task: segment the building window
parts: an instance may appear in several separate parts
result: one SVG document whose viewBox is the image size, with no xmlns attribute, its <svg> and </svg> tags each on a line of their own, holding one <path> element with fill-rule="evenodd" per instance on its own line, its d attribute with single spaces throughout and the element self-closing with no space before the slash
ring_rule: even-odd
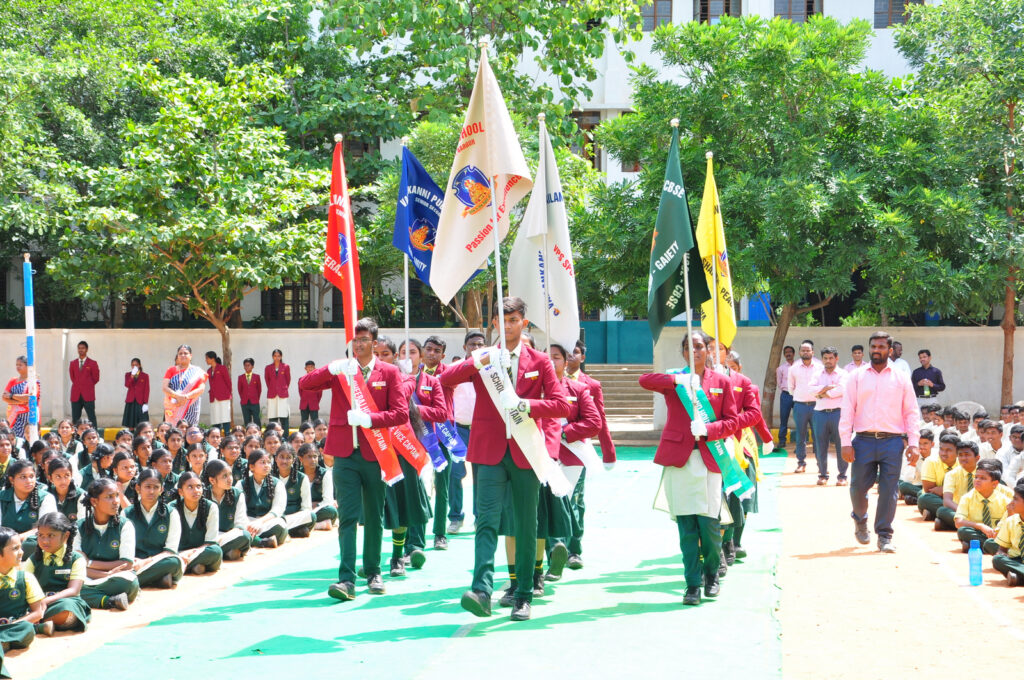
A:
<svg viewBox="0 0 1024 680">
<path fill-rule="evenodd" d="M 582 148 L 576 144 L 571 147 L 572 152 L 588 160 L 596 170 L 602 171 L 600 150 L 594 142 L 594 130 L 600 125 L 601 115 L 599 111 L 576 111 L 571 114 L 583 134 L 585 143 Z"/>
<path fill-rule="evenodd" d="M 285 280 L 280 288 L 262 291 L 262 314 L 266 321 L 279 322 L 301 322 L 310 320 L 310 285 L 308 275 L 305 275 L 300 281 Z"/>
<path fill-rule="evenodd" d="M 659 26 L 670 23 L 672 19 L 672 0 L 655 0 L 655 2 L 643 4 L 640 9 L 643 22 L 643 31 L 648 32 L 652 31 Z"/>
<path fill-rule="evenodd" d="M 806 21 L 808 17 L 822 13 L 822 0 L 775 0 L 775 16 L 788 19 L 795 23 L 802 23 Z"/>
<path fill-rule="evenodd" d="M 906 10 L 909 5 L 914 4 L 923 4 L 923 0 L 875 0 L 874 25 L 875 28 L 888 28 L 894 25 L 904 24 L 906 19 Z"/>
<path fill-rule="evenodd" d="M 722 16 L 730 16 L 737 17 L 741 16 L 741 0 L 694 0 L 694 18 L 701 23 L 716 24 L 720 22 Z"/>
</svg>

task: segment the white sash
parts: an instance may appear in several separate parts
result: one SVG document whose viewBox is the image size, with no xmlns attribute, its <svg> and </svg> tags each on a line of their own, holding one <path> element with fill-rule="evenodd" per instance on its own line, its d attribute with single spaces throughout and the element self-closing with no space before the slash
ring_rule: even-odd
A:
<svg viewBox="0 0 1024 680">
<path fill-rule="evenodd" d="M 572 442 L 562 441 L 562 445 L 569 449 L 583 464 L 586 469 L 591 472 L 602 468 L 602 461 L 590 439 L 588 439 Z"/>
<path fill-rule="evenodd" d="M 573 488 L 556 462 L 547 453 L 544 435 L 534 419 L 521 412 L 514 411 L 507 414 L 511 424 L 512 436 L 541 483 L 549 486 L 552 493 L 557 497 L 564 497 L 572 493 Z M 500 396 L 503 391 L 511 388 L 508 375 L 497 366 L 494 360 L 500 351 L 496 348 L 484 348 L 473 351 L 473 357 L 477 364 L 484 353 L 490 352 L 492 361 L 478 370 L 492 402 L 499 413 L 505 412 L 501 405 Z"/>
</svg>

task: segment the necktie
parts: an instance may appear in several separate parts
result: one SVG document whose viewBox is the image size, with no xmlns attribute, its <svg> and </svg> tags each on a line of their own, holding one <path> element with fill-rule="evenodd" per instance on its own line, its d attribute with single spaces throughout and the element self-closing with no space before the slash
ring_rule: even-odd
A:
<svg viewBox="0 0 1024 680">
<path fill-rule="evenodd" d="M 365 382 L 366 378 L 367 379 L 370 372 L 370 367 L 368 366 L 361 366 L 361 372 Z"/>
<path fill-rule="evenodd" d="M 1020 537 L 1018 541 L 1018 557 L 1024 556 L 1024 526 L 1021 526 L 1021 533 Z"/>
<path fill-rule="evenodd" d="M 82 359 L 79 360 L 79 364 L 80 370 L 83 368 L 84 368 L 84 360 Z"/>
<path fill-rule="evenodd" d="M 48 554 L 45 560 L 45 564 L 52 566 L 57 566 L 58 562 L 56 554 Z"/>
<path fill-rule="evenodd" d="M 974 476 L 972 472 L 968 472 L 967 475 L 966 488 L 965 493 L 970 491 L 973 487 Z"/>
<path fill-rule="evenodd" d="M 434 368 L 424 368 L 425 372 L 429 375 L 434 375 L 436 371 L 436 367 Z"/>
<path fill-rule="evenodd" d="M 990 527 L 992 526 L 992 518 L 990 509 L 989 504 L 991 499 L 983 498 L 982 501 L 983 504 L 982 517 L 983 524 Z"/>
</svg>

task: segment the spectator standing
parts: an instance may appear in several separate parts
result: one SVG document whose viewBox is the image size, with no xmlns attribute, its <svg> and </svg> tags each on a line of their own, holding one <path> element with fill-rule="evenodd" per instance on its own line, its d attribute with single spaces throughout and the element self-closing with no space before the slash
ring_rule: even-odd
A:
<svg viewBox="0 0 1024 680">
<path fill-rule="evenodd" d="M 806 468 L 806 443 L 816 401 L 816 393 L 811 386 L 816 374 L 822 367 L 821 362 L 814 357 L 814 346 L 812 340 L 805 340 L 799 345 L 800 361 L 794 363 L 788 370 L 788 387 L 793 403 L 795 452 L 797 459 L 796 473 L 803 473 Z"/>
<path fill-rule="evenodd" d="M 780 391 L 780 419 L 778 431 L 778 442 L 774 452 L 785 451 L 789 419 L 793 406 L 793 399 L 788 387 L 788 373 L 794 361 L 796 352 L 792 346 L 784 346 L 783 351 L 783 360 L 777 368 L 776 373 L 776 384 Z"/>
<path fill-rule="evenodd" d="M 289 426 L 290 407 L 289 402 L 289 391 L 291 379 L 290 368 L 287 364 L 283 363 L 283 354 L 279 348 L 272 351 L 272 363 L 267 365 L 264 370 L 264 378 L 267 390 L 268 421 L 276 421 L 281 425 L 286 436 L 290 433 Z"/>
<path fill-rule="evenodd" d="M 95 387 L 100 378 L 100 370 L 97 362 L 87 356 L 89 347 L 87 341 L 80 341 L 77 346 L 78 358 L 70 363 L 69 368 L 71 383 L 71 392 L 70 399 L 71 403 L 72 421 L 76 424 L 81 417 L 83 409 L 93 427 L 98 427 L 95 412 Z"/>
<path fill-rule="evenodd" d="M 813 447 L 817 463 L 819 476 L 817 484 L 822 487 L 827 484 L 829 478 L 828 467 L 828 445 L 833 442 L 837 459 L 838 476 L 836 486 L 846 486 L 848 464 L 840 456 L 839 422 L 843 388 L 848 373 L 844 370 L 837 367 L 838 351 L 835 347 L 825 347 L 821 352 L 822 367 L 812 381 L 811 389 L 815 391 L 816 401 L 812 417 L 813 439 Z"/>
<path fill-rule="evenodd" d="M 319 411 L 322 392 L 318 390 L 306 390 L 299 386 L 300 406 L 301 421 L 304 422 L 314 423 L 319 417 Z M 315 370 L 315 361 L 309 360 L 305 362 L 305 372 L 308 374 Z"/>
<path fill-rule="evenodd" d="M 125 404 L 122 421 L 122 427 L 133 428 L 141 422 L 147 420 L 149 408 L 148 404 L 150 396 L 150 386 L 149 375 L 142 370 L 140 358 L 132 358 L 130 371 L 125 373 L 124 384 L 127 391 L 125 399 Z"/>
<path fill-rule="evenodd" d="M 919 407 L 921 406 L 938 403 L 937 394 L 945 390 L 945 386 L 941 370 L 931 365 L 931 353 L 929 349 L 922 349 L 917 353 L 921 366 L 912 372 L 911 379 Z"/>
<path fill-rule="evenodd" d="M 230 429 L 232 392 L 229 370 L 223 364 L 221 358 L 213 351 L 208 351 L 204 357 L 208 366 L 207 372 L 210 386 L 210 426 L 220 428 L 223 433 Z"/>
<path fill-rule="evenodd" d="M 243 362 L 244 373 L 238 377 L 237 385 L 242 413 L 242 421 L 245 426 L 254 422 L 256 426 L 261 427 L 260 412 L 260 399 L 262 392 L 262 384 L 260 376 L 254 373 L 254 358 L 246 358 Z"/>
</svg>

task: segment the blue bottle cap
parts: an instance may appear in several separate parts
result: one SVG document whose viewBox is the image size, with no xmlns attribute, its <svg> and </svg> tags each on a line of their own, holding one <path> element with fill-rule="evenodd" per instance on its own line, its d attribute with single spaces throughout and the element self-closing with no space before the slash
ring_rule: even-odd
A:
<svg viewBox="0 0 1024 680">
<path fill-rule="evenodd" d="M 980 545 L 979 540 L 971 540 L 970 545 L 970 549 L 979 549 Z"/>
</svg>

